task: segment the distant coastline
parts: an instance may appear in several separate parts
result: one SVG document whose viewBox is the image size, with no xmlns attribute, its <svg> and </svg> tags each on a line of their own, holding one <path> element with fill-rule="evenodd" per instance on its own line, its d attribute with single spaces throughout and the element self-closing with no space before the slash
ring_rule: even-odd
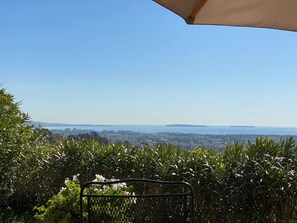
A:
<svg viewBox="0 0 297 223">
<path fill-rule="evenodd" d="M 57 123 L 52 123 L 42 122 L 34 121 L 30 121 L 29 123 L 36 126 L 47 127 L 55 126 L 60 127 L 58 126 L 64 127 L 85 126 L 104 127 L 107 127 L 112 125 L 96 124 L 73 124 Z"/>
<path fill-rule="evenodd" d="M 238 125 L 232 125 L 228 127 L 235 128 L 256 128 L 256 126 L 252 126 Z"/>
<path fill-rule="evenodd" d="M 184 124 L 167 124 L 166 127 L 209 127 L 205 125 L 198 125 Z"/>
<path fill-rule="evenodd" d="M 119 132 L 124 131 L 135 132 L 145 134 L 145 133 L 149 134 L 170 133 L 182 133 L 186 134 L 188 133 L 206 135 L 271 135 L 290 135 L 297 136 L 297 128 L 281 127 L 265 127 L 251 126 L 239 125 L 225 126 L 203 125 L 179 124 L 155 125 L 125 125 L 103 124 L 67 124 L 59 123 L 33 122 L 27 122 L 33 125 L 38 126 L 52 130 L 74 129 L 79 130 L 90 130 L 99 132 L 106 131 L 110 131 Z"/>
</svg>

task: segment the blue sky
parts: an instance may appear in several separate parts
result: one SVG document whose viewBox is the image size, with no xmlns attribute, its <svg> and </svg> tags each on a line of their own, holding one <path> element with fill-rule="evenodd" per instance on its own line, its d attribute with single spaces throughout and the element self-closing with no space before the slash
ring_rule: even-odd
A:
<svg viewBox="0 0 297 223">
<path fill-rule="evenodd" d="M 10 93 L 14 95 L 17 101 L 22 101 L 22 110 L 30 115 L 33 120 L 48 122 L 106 124 L 158 124 L 181 123 L 217 125 L 248 125 L 297 127 L 297 33 L 265 29 L 209 26 L 188 26 L 178 16 L 149 0 L 127 0 L 123 1 L 113 0 L 50 0 L 3 0 L 0 5 L 0 83 Z"/>
</svg>

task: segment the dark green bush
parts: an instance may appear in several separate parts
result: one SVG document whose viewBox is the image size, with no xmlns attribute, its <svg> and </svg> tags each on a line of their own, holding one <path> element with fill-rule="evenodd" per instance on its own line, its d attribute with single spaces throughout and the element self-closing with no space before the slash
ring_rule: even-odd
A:
<svg viewBox="0 0 297 223">
<path fill-rule="evenodd" d="M 278 142 L 265 138 L 258 138 L 255 143 L 251 143 L 247 146 L 236 144 L 229 146 L 221 153 L 205 149 L 197 148 L 189 152 L 168 144 L 159 145 L 153 148 L 145 147 L 136 147 L 120 143 L 104 145 L 94 141 L 76 141 L 65 139 L 54 151 L 62 155 L 55 165 L 50 165 L 52 161 L 48 160 L 48 174 L 57 173 L 54 177 L 62 182 L 64 178 L 77 173 L 81 173 L 81 179 L 85 182 L 92 179 L 93 174 L 99 173 L 109 177 L 123 178 L 136 177 L 167 180 L 184 180 L 194 185 L 196 206 L 196 215 L 202 222 L 287 222 L 293 219 L 296 202 L 297 183 L 296 170 L 296 146 L 294 140 L 290 139 Z M 61 184 L 56 184 L 57 188 L 50 191 L 57 191 Z"/>
</svg>

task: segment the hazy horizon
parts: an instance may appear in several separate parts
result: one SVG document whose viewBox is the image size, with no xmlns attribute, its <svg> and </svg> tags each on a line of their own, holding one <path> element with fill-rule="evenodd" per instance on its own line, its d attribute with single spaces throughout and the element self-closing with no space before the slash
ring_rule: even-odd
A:
<svg viewBox="0 0 297 223">
<path fill-rule="evenodd" d="M 139 124 L 127 123 L 121 124 L 113 123 L 115 124 L 105 123 L 75 123 L 55 122 L 46 122 L 33 120 L 29 120 L 35 123 L 47 124 L 56 125 L 54 124 L 61 125 L 67 125 L 72 126 L 70 125 L 77 126 L 75 125 L 88 126 L 158 126 L 177 125 L 182 125 L 197 126 L 216 127 L 251 127 L 278 128 L 297 128 L 297 126 L 269 126 L 251 125 L 235 125 L 229 124 L 231 125 L 210 124 L 189 123 L 167 123 L 163 124 L 157 123 L 149 124 L 145 124 L 137 123 Z"/>
</svg>

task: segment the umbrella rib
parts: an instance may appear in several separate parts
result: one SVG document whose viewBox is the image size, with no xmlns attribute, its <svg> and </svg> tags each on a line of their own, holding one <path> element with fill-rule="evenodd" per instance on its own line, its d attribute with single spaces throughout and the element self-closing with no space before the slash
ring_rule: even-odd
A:
<svg viewBox="0 0 297 223">
<path fill-rule="evenodd" d="M 206 0 L 203 0 L 199 1 L 193 10 L 191 14 L 186 20 L 186 22 L 191 24 L 193 23 L 196 16 L 205 4 L 208 1 Z"/>
</svg>

